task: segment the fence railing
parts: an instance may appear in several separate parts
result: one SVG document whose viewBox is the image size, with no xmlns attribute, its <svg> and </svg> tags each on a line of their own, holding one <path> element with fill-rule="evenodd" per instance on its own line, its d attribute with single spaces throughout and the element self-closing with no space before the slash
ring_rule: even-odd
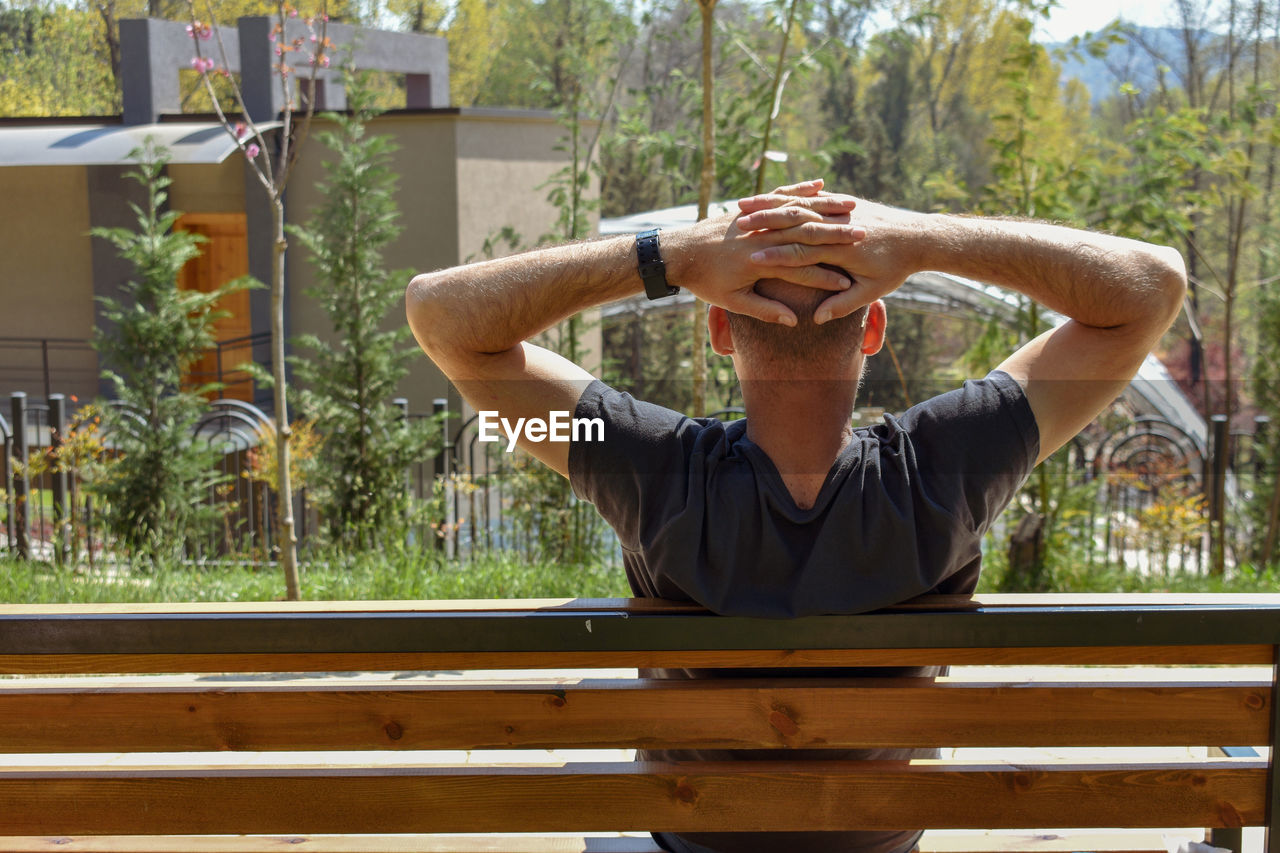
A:
<svg viewBox="0 0 1280 853">
<path fill-rule="evenodd" d="M 0 379 L 11 387 L 41 388 L 46 401 L 53 397 L 53 387 L 65 387 L 70 384 L 76 387 L 96 387 L 98 378 L 93 347 L 87 339 L 63 338 L 0 337 Z"/>
</svg>

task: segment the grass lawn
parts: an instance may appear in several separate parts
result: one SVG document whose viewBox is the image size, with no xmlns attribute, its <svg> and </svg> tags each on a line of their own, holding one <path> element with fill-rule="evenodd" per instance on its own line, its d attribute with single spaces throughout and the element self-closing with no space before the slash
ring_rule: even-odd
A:
<svg viewBox="0 0 1280 853">
<path fill-rule="evenodd" d="M 535 561 L 515 552 L 486 552 L 461 561 L 448 560 L 433 550 L 392 554 L 378 553 L 304 558 L 299 569 L 303 600 L 371 600 L 599 597 L 625 597 L 630 595 L 622 566 L 604 561 L 595 565 L 560 565 L 547 561 Z M 86 566 L 61 567 L 45 562 L 0 558 L 0 603 L 267 601 L 284 599 L 284 580 L 277 566 L 233 562 L 152 566 L 108 563 L 89 571 Z M 1255 574 L 1249 566 L 1231 570 L 1226 579 L 1184 572 L 1143 576 L 1139 573 L 1072 565 L 1069 571 L 1059 566 L 1048 574 L 1052 592 L 1280 592 L 1280 577 L 1273 571 Z M 1003 566 L 998 556 L 982 575 L 979 592 L 999 592 Z"/>
<path fill-rule="evenodd" d="M 388 556 L 375 555 L 303 561 L 299 573 L 303 600 L 362 600 L 563 597 L 624 597 L 630 595 L 621 566 L 562 566 L 531 561 L 517 553 L 489 553 L 465 562 L 447 561 L 434 552 Z M 130 566 L 126 564 L 101 566 L 91 572 L 84 567 L 59 567 L 49 563 L 0 559 L 0 603 L 33 603 L 225 601 L 270 601 L 284 598 L 284 580 L 277 567 L 227 563 L 194 565 Z"/>
</svg>

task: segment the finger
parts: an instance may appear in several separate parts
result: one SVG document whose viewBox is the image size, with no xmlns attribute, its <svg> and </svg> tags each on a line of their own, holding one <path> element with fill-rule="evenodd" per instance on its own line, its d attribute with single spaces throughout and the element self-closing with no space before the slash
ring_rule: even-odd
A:
<svg viewBox="0 0 1280 853">
<path fill-rule="evenodd" d="M 774 278 L 810 288 L 838 292 L 843 292 L 853 286 L 854 282 L 841 271 L 814 265 L 815 266 L 787 267 L 761 270 L 761 278 Z"/>
<path fill-rule="evenodd" d="M 747 214 L 773 209 L 785 206 L 789 207 L 793 206 L 805 208 L 826 215 L 848 214 L 856 207 L 855 197 L 827 195 L 806 198 L 770 193 L 743 199 L 738 202 L 740 213 Z"/>
<path fill-rule="evenodd" d="M 761 210 L 740 216 L 737 222 L 739 228 L 745 231 L 783 228 L 808 221 L 820 221 L 824 220 L 846 224 L 850 221 L 853 204 L 848 201 L 825 199 L 808 199 L 784 206 Z"/>
<path fill-rule="evenodd" d="M 814 322 L 819 325 L 844 317 L 871 303 L 878 297 L 868 283 L 855 281 L 853 286 L 843 291 L 830 296 L 817 306 L 814 312 Z"/>
<path fill-rule="evenodd" d="M 800 196 L 808 196 L 815 195 L 823 189 L 825 181 L 821 178 L 817 178 L 790 185 L 781 186 L 771 191 L 776 194 L 780 194 Z"/>
<path fill-rule="evenodd" d="M 821 192 L 824 184 L 821 178 L 796 184 L 780 187 L 770 192 L 738 200 L 739 208 L 743 213 L 776 206 L 798 198 L 818 196 Z"/>
<path fill-rule="evenodd" d="M 765 210 L 781 206 L 790 202 L 794 199 L 789 196 L 770 194 L 762 194 L 747 198 L 739 199 L 737 203 L 740 213 L 747 214 L 762 210 Z"/>
<path fill-rule="evenodd" d="M 777 264 L 787 266 L 806 265 L 819 262 L 838 263 L 825 255 L 818 257 L 804 251 L 815 247 L 838 246 L 842 254 L 848 252 L 850 246 L 865 238 L 866 230 L 861 226 L 819 222 L 808 222 L 787 229 L 756 232 L 752 239 L 765 244 L 751 253 L 750 260 L 757 264 Z"/>
<path fill-rule="evenodd" d="M 778 230 L 790 228 L 808 222 L 824 222 L 824 214 L 798 206 L 787 206 L 760 211 L 739 217 L 736 222 L 739 229 L 743 231 L 764 230 Z"/>
<path fill-rule="evenodd" d="M 785 304 L 762 296 L 751 290 L 738 291 L 732 298 L 727 298 L 723 307 L 727 310 L 739 314 L 744 314 L 766 322 L 795 327 L 797 321 L 794 312 Z"/>
</svg>

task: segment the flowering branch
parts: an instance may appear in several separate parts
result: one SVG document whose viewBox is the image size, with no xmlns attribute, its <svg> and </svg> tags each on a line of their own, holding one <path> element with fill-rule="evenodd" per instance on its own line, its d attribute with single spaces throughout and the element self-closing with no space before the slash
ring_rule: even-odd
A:
<svg viewBox="0 0 1280 853">
<path fill-rule="evenodd" d="M 268 147 L 257 123 L 250 119 L 241 88 L 227 67 L 227 54 L 213 11 L 209 10 L 210 23 L 197 19 L 194 0 L 187 0 L 192 22 L 185 29 L 193 41 L 194 51 L 190 66 L 200 74 L 218 119 L 253 166 L 256 175 L 266 191 L 273 197 L 284 188 L 293 165 L 290 148 L 297 150 L 305 141 L 316 102 L 316 81 L 319 69 L 330 66 L 329 51 L 335 47 L 327 35 L 328 14 L 324 12 L 303 19 L 308 31 L 306 36 L 295 37 L 288 45 L 283 40 L 287 21 L 298 17 L 298 9 L 287 1 L 277 5 L 277 20 L 269 36 L 279 61 L 272 67 L 279 76 L 285 108 L 283 118 L 284 124 L 278 162 L 273 164 L 269 157 L 259 158 Z M 292 122 L 294 107 L 289 78 L 293 71 L 287 54 L 303 50 L 309 43 L 314 46 L 307 54 L 310 69 L 309 84 L 310 97 L 306 98 L 306 112 L 297 141 L 292 139 Z M 210 78 L 215 72 L 229 81 L 235 102 L 245 121 L 233 123 L 225 113 Z M 224 64 L 220 67 L 214 59 L 203 55 L 201 44 L 215 38 Z"/>
</svg>

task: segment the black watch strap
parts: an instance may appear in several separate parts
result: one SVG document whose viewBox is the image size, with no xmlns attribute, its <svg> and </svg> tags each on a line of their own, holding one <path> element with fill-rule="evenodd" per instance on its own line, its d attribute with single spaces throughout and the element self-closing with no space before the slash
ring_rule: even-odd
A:
<svg viewBox="0 0 1280 853">
<path fill-rule="evenodd" d="M 636 247 L 639 273 L 644 283 L 645 292 L 650 301 L 674 295 L 679 292 L 680 288 L 669 284 L 666 277 L 665 265 L 661 257 L 658 236 L 658 229 L 652 229 L 636 234 Z"/>
</svg>

